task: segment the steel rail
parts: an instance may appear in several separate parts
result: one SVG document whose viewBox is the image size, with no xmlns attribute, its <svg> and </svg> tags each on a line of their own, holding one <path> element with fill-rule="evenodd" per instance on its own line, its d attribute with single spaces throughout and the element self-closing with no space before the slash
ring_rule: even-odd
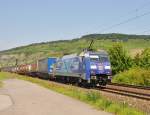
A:
<svg viewBox="0 0 150 115">
<path fill-rule="evenodd" d="M 97 88 L 95 89 L 107 92 L 112 93 L 113 93 L 126 96 L 132 97 L 140 99 L 142 99 L 150 101 L 150 87 L 139 86 L 129 85 L 123 84 L 111 83 L 107 85 L 105 86 L 107 87 Z"/>
<path fill-rule="evenodd" d="M 150 90 L 150 86 L 138 86 L 134 85 L 122 84 L 114 83 L 110 83 L 107 85 L 119 86 L 126 87 L 139 89 Z"/>
</svg>

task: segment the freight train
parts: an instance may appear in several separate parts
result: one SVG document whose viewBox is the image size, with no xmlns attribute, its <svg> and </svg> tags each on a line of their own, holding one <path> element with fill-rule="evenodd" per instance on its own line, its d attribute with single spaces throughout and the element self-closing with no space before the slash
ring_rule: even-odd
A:
<svg viewBox="0 0 150 115">
<path fill-rule="evenodd" d="M 24 74 L 33 76 L 37 76 L 41 78 L 47 79 L 56 80 L 62 81 L 66 83 L 76 83 L 82 85 L 88 85 L 97 86 L 95 85 L 105 86 L 111 79 L 112 74 L 111 70 L 111 66 L 110 62 L 109 57 L 106 51 L 97 51 L 99 52 L 91 51 L 84 51 L 83 53 L 77 54 L 66 55 L 60 58 L 58 58 L 52 57 L 39 60 L 35 63 L 31 64 L 20 65 L 9 67 L 7 67 L 1 68 L 1 71 L 5 71 L 12 72 L 20 74 Z"/>
</svg>

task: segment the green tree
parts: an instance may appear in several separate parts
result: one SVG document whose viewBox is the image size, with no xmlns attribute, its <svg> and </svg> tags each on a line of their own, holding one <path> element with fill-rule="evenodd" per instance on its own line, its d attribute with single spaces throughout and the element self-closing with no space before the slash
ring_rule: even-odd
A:
<svg viewBox="0 0 150 115">
<path fill-rule="evenodd" d="M 148 68 L 146 69 L 150 68 L 150 48 L 146 48 L 141 54 L 137 54 L 134 59 L 135 64 L 138 66 L 145 68 Z"/>
<path fill-rule="evenodd" d="M 117 43 L 113 44 L 113 46 L 109 49 L 108 53 L 109 52 L 111 64 L 112 66 L 112 70 L 113 74 L 115 74 L 125 70 L 128 70 L 131 66 L 132 68 L 133 63 L 132 58 L 131 60 L 130 56 L 127 55 L 127 53 L 123 47 L 122 44 L 118 43 Z"/>
</svg>

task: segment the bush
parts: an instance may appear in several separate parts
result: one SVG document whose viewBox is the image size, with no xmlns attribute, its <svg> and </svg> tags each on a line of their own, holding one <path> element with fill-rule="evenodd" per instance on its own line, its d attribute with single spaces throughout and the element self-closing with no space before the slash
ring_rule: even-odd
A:
<svg viewBox="0 0 150 115">
<path fill-rule="evenodd" d="M 150 67 L 150 48 L 146 48 L 141 54 L 142 55 L 138 54 L 136 55 L 134 59 L 135 64 L 138 66 L 149 69 Z"/>
<path fill-rule="evenodd" d="M 114 77 L 112 81 L 113 82 L 123 84 L 135 85 L 150 86 L 150 69 L 146 69 L 137 67 L 136 68 L 132 68 L 127 71 L 122 72 L 118 74 L 115 76 Z"/>
<path fill-rule="evenodd" d="M 114 44 L 112 48 L 110 48 L 108 52 L 109 52 L 111 64 L 112 66 L 112 70 L 113 74 L 119 73 L 121 71 L 127 70 L 132 66 L 132 62 L 133 62 L 131 58 L 129 57 L 131 56 L 128 56 L 126 51 L 124 49 L 122 45 L 118 43 Z"/>
</svg>

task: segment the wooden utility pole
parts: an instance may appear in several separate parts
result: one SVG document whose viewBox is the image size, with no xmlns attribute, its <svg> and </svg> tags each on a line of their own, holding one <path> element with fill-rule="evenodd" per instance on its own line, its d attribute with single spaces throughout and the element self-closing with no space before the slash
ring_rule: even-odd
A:
<svg viewBox="0 0 150 115">
<path fill-rule="evenodd" d="M 18 64 L 18 59 L 16 59 L 15 66 L 19 65 Z"/>
</svg>

